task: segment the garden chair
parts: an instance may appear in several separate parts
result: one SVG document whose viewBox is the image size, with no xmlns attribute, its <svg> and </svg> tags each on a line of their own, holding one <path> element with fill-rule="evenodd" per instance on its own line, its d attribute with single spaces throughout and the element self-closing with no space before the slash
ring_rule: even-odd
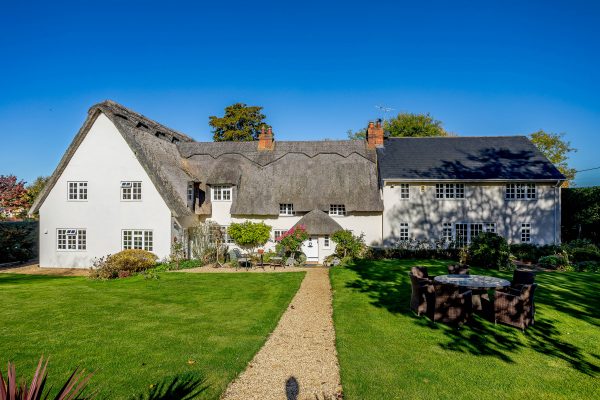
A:
<svg viewBox="0 0 600 400">
<path fill-rule="evenodd" d="M 467 265 L 461 264 L 458 264 L 454 265 L 448 265 L 448 274 L 463 275 L 469 275 L 470 271 L 469 270 L 469 266 Z"/>
<path fill-rule="evenodd" d="M 450 285 L 445 285 L 433 283 L 433 295 L 428 302 L 428 313 L 433 322 L 442 322 L 448 324 L 463 325 L 468 319 L 472 312 L 472 294 L 471 290 L 461 291 L 458 286 Z"/>
<path fill-rule="evenodd" d="M 284 249 L 280 249 L 276 254 L 274 257 L 271 257 L 270 264 L 273 269 L 280 267 L 284 268 L 287 266 L 284 262 L 285 255 L 285 251 Z"/>
<path fill-rule="evenodd" d="M 411 272 L 410 271 L 409 275 L 411 282 L 411 298 L 410 307 L 413 312 L 420 316 L 427 313 L 427 300 L 433 292 L 433 287 L 425 278 L 421 278 Z"/>
<path fill-rule="evenodd" d="M 534 299 L 534 294 L 537 286 L 534 282 L 533 284 L 526 284 L 522 286 L 518 294 L 513 291 L 509 292 L 504 292 L 496 291 L 493 305 L 494 315 L 494 323 L 498 322 L 516 327 L 523 331 L 529 326 L 534 325 L 535 310 Z"/>
<path fill-rule="evenodd" d="M 412 274 L 417 278 L 431 284 L 433 281 L 434 276 L 429 276 L 427 267 L 423 266 L 412 266 L 411 269 L 410 273 Z"/>
<path fill-rule="evenodd" d="M 531 285 L 535 283 L 535 275 L 532 271 L 516 270 L 513 273 L 513 277 L 510 288 L 518 291 L 519 293 L 523 286 L 524 285 Z"/>
</svg>

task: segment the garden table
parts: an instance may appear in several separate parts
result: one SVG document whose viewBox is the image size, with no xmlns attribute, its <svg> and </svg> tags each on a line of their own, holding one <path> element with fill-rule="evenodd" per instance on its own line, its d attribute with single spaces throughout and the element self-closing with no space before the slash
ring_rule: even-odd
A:
<svg viewBox="0 0 600 400">
<path fill-rule="evenodd" d="M 510 282 L 504 279 L 490 276 L 480 275 L 442 275 L 434 277 L 434 281 L 443 284 L 456 285 L 454 286 L 464 287 L 472 290 L 473 310 L 482 311 L 481 297 L 487 298 L 487 291 L 493 289 L 499 289 L 510 286 Z"/>
</svg>

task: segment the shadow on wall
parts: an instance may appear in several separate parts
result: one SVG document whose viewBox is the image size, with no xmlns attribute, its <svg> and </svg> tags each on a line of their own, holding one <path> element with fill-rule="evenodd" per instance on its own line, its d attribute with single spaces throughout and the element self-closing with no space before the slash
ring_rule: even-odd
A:
<svg viewBox="0 0 600 400">
<path fill-rule="evenodd" d="M 459 330 L 440 324 L 434 324 L 426 317 L 417 317 L 410 309 L 411 284 L 408 274 L 413 263 L 395 261 L 359 261 L 347 267 L 357 274 L 356 279 L 347 283 L 347 287 L 369 295 L 373 305 L 387 310 L 392 313 L 410 316 L 415 324 L 430 329 L 441 330 L 449 341 L 438 344 L 444 349 L 476 355 L 494 357 L 508 363 L 513 363 L 512 355 L 524 348 L 529 348 L 541 353 L 562 359 L 570 364 L 574 369 L 591 376 L 596 376 L 600 371 L 600 367 L 589 361 L 579 348 L 561 340 L 561 333 L 556 326 L 556 321 L 543 317 L 543 308 L 552 308 L 597 326 L 597 306 L 600 302 L 600 293 L 595 289 L 598 285 L 590 284 L 589 280 L 583 285 L 584 278 L 571 275 L 554 274 L 539 277 L 537 281 L 539 285 L 536 295 L 537 316 L 535 325 L 530 327 L 523 333 L 514 328 L 502 325 L 496 325 L 477 316 L 472 319 L 467 326 Z M 429 266 L 430 275 L 447 274 L 445 261 L 428 261 L 421 264 Z M 496 271 L 488 271 L 487 274 L 496 274 L 505 278 L 511 278 Z"/>
</svg>

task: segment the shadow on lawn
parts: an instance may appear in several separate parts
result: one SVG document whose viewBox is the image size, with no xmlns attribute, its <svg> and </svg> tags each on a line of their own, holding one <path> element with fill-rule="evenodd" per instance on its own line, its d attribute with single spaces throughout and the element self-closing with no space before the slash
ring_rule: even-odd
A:
<svg viewBox="0 0 600 400">
<path fill-rule="evenodd" d="M 579 348 L 560 339 L 561 334 L 556 327 L 554 320 L 540 316 L 540 309 L 547 307 L 583 320 L 597 326 L 597 312 L 593 306 L 600 303 L 594 284 L 582 277 L 560 274 L 553 274 L 540 277 L 538 291 L 536 292 L 537 316 L 535 324 L 522 333 L 517 329 L 502 325 L 496 325 L 477 316 L 461 329 L 456 329 L 440 324 L 434 324 L 426 317 L 418 317 L 410 309 L 411 286 L 408 272 L 414 263 L 395 261 L 359 261 L 347 267 L 357 273 L 358 278 L 347 283 L 347 287 L 368 294 L 374 306 L 384 308 L 392 313 L 410 316 L 416 324 L 430 329 L 441 330 L 450 341 L 439 345 L 445 349 L 484 356 L 492 356 L 509 363 L 513 362 L 511 354 L 523 348 L 529 348 L 541 353 L 562 359 L 570 364 L 575 369 L 592 377 L 600 373 L 600 367 L 586 360 L 584 355 Z M 430 275 L 446 274 L 446 262 L 433 260 L 422 264 L 430 266 Z"/>
<path fill-rule="evenodd" d="M 204 378 L 196 374 L 188 373 L 168 378 L 157 384 L 152 386 L 147 393 L 135 397 L 136 400 L 182 400 L 193 399 L 195 398 L 207 390 L 209 386 Z"/>
</svg>

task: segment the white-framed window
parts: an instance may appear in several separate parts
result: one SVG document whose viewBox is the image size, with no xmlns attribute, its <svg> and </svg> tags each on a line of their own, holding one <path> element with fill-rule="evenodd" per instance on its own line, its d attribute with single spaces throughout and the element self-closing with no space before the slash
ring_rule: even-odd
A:
<svg viewBox="0 0 600 400">
<path fill-rule="evenodd" d="M 293 204 L 279 204 L 280 208 L 279 215 L 282 216 L 293 216 L 294 214 L 294 209 Z"/>
<path fill-rule="evenodd" d="M 484 226 L 484 230 L 485 232 L 496 233 L 496 223 L 485 223 Z"/>
<path fill-rule="evenodd" d="M 87 193 L 88 186 L 88 182 L 84 181 L 68 181 L 68 201 L 86 201 L 88 197 L 88 191 Z"/>
<path fill-rule="evenodd" d="M 330 238 L 327 234 L 324 238 L 323 245 L 324 249 L 330 249 L 331 243 Z"/>
<path fill-rule="evenodd" d="M 410 185 L 408 184 L 401 184 L 399 185 L 400 189 L 400 199 L 409 199 L 410 197 Z"/>
<path fill-rule="evenodd" d="M 529 200 L 536 199 L 536 183 L 512 183 L 506 185 L 505 198 L 510 200 L 517 199 L 522 199 Z"/>
<path fill-rule="evenodd" d="M 465 185 L 460 183 L 450 183 L 448 184 L 436 184 L 436 199 L 465 199 Z"/>
<path fill-rule="evenodd" d="M 471 223 L 470 226 L 470 231 L 469 242 L 480 234 L 483 233 L 484 229 L 484 225 L 481 223 Z"/>
<path fill-rule="evenodd" d="M 524 243 L 530 243 L 531 241 L 531 224 L 529 223 L 522 223 L 521 226 L 521 242 Z"/>
<path fill-rule="evenodd" d="M 408 223 L 399 223 L 399 240 L 404 241 L 409 240 L 410 236 L 409 235 L 409 228 Z"/>
<path fill-rule="evenodd" d="M 229 236 L 228 231 L 228 226 L 221 226 L 222 233 L 223 237 L 223 243 L 230 244 L 231 244 L 235 243 L 233 239 Z"/>
<path fill-rule="evenodd" d="M 449 242 L 453 240 L 453 234 L 452 223 L 443 223 L 442 228 L 442 237 L 445 241 Z"/>
<path fill-rule="evenodd" d="M 230 186 L 222 185 L 218 185 L 216 186 L 212 186 L 212 200 L 215 201 L 231 201 L 232 197 L 232 187 Z"/>
<path fill-rule="evenodd" d="M 189 182 L 187 188 L 187 200 L 188 204 L 193 204 L 194 202 L 194 184 L 193 182 Z"/>
<path fill-rule="evenodd" d="M 122 230 L 122 250 L 131 249 L 141 249 L 149 251 L 153 251 L 153 230 L 133 229 Z"/>
<path fill-rule="evenodd" d="M 82 251 L 86 250 L 87 242 L 87 234 L 86 229 L 76 228 L 58 228 L 57 231 L 57 250 L 78 251 Z"/>
<path fill-rule="evenodd" d="M 138 181 L 121 181 L 121 201 L 140 201 L 142 198 L 142 182 Z"/>
<path fill-rule="evenodd" d="M 275 229 L 273 232 L 273 240 L 277 240 L 280 237 L 287 232 L 287 230 Z"/>
<path fill-rule="evenodd" d="M 329 211 L 329 215 L 334 216 L 345 216 L 346 212 L 345 205 L 341 204 L 331 204 L 330 207 Z"/>
<path fill-rule="evenodd" d="M 457 245 L 457 246 L 462 247 L 468 244 L 468 224 L 464 223 L 458 223 L 456 224 L 455 225 L 455 241 Z"/>
</svg>

